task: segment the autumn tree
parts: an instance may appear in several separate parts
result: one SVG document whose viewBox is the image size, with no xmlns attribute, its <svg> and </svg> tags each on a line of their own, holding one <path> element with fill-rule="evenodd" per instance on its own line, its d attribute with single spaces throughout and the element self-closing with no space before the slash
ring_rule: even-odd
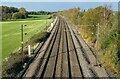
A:
<svg viewBox="0 0 120 79">
<path fill-rule="evenodd" d="M 7 20 L 16 19 L 20 19 L 27 18 L 28 17 L 27 10 L 26 12 L 25 8 L 21 8 L 19 9 L 14 7 L 0 6 L 1 9 L 2 7 L 2 20 Z"/>
<path fill-rule="evenodd" d="M 27 12 L 25 8 L 21 8 L 20 7 L 19 12 L 21 16 L 21 18 L 27 18 L 28 16 Z"/>
</svg>

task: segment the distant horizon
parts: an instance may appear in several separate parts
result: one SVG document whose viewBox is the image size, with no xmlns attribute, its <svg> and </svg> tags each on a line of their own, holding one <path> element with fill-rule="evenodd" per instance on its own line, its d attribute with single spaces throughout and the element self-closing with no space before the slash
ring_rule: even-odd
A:
<svg viewBox="0 0 120 79">
<path fill-rule="evenodd" d="M 87 10 L 91 8 L 95 8 L 99 6 L 109 5 L 113 7 L 110 8 L 114 11 L 118 11 L 118 3 L 116 2 L 2 2 L 0 5 L 1 6 L 15 7 L 18 8 L 24 7 L 27 11 L 45 11 L 54 12 L 66 10 L 73 8 L 77 8 L 78 7 L 82 10 L 83 9 Z"/>
</svg>

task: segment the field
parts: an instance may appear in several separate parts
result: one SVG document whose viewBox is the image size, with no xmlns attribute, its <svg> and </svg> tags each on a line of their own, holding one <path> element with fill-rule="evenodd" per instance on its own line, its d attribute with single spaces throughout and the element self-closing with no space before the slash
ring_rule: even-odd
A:
<svg viewBox="0 0 120 79">
<path fill-rule="evenodd" d="M 9 54 L 16 50 L 20 47 L 21 43 L 21 29 L 20 31 L 21 24 L 23 24 L 28 25 L 24 27 L 24 33 L 27 33 L 27 35 L 24 35 L 24 42 L 28 40 L 30 37 L 39 32 L 45 29 L 46 27 L 46 18 L 50 16 L 48 15 L 40 15 L 35 17 L 33 16 L 32 18 L 22 19 L 14 21 L 10 21 L 0 22 L 1 24 L 2 22 L 2 59 L 3 59 L 8 56 L 9 56 Z M 52 22 L 52 19 L 47 19 L 47 25 L 51 24 L 49 23 Z"/>
</svg>

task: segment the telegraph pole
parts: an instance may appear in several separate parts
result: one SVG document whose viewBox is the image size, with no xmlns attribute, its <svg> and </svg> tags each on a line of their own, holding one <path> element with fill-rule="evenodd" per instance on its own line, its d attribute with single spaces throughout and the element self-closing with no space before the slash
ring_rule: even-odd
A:
<svg viewBox="0 0 120 79">
<path fill-rule="evenodd" d="M 23 30 L 24 26 L 28 26 L 27 25 L 23 25 L 22 23 L 21 28 L 21 46 L 22 50 L 21 48 L 22 58 L 22 63 L 24 63 L 24 50 L 23 52 L 24 46 L 24 31 Z"/>
<path fill-rule="evenodd" d="M 47 31 L 47 16 L 46 18 L 46 33 Z"/>
<path fill-rule="evenodd" d="M 97 29 L 97 44 L 96 49 L 97 47 L 97 53 L 98 51 L 98 46 L 99 34 L 99 30 L 100 26 L 98 22 Z"/>
<path fill-rule="evenodd" d="M 21 49 L 22 47 L 21 52 L 23 54 L 22 57 L 22 62 L 24 62 L 24 58 L 23 45 L 24 41 L 23 36 L 23 23 L 21 26 Z"/>
</svg>

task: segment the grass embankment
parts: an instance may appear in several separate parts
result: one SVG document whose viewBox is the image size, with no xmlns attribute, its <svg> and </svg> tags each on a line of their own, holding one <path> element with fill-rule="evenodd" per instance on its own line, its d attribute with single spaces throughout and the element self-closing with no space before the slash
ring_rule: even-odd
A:
<svg viewBox="0 0 120 79">
<path fill-rule="evenodd" d="M 24 42 L 26 42 L 29 38 L 30 40 L 30 37 L 43 30 L 46 28 L 46 18 L 50 17 L 48 16 L 50 15 L 42 15 L 44 16 L 40 15 L 37 15 L 37 18 L 30 18 L 17 21 L 9 21 L 1 22 L 2 24 L 2 59 L 3 59 L 11 54 L 11 53 L 19 48 L 21 44 L 21 29 L 20 31 L 21 27 L 20 28 L 21 24 L 23 24 L 28 25 L 24 27 L 24 33 L 27 33 L 27 35 L 24 35 Z M 47 25 L 49 25 L 52 20 L 53 19 L 47 19 Z"/>
<path fill-rule="evenodd" d="M 33 47 L 31 51 L 33 56 L 29 57 L 28 54 L 27 46 L 28 44 L 32 46 L 36 45 L 38 42 L 40 43 L 46 40 L 47 38 L 46 39 L 47 33 L 45 32 L 41 32 L 39 33 L 38 33 L 30 38 L 30 39 L 24 46 L 24 58 L 23 55 L 21 52 L 21 49 L 17 51 L 14 52 L 16 53 L 12 53 L 8 56 L 10 57 L 5 61 L 3 61 L 2 68 L 2 76 L 5 77 L 15 77 L 25 68 L 22 66 L 25 66 L 24 63 L 28 63 L 29 61 L 30 60 L 31 60 L 36 53 L 33 54 Z M 45 40 L 40 40 L 43 39 Z"/>
<path fill-rule="evenodd" d="M 48 16 L 44 16 L 43 14 L 42 18 L 39 17 L 42 15 L 36 18 L 38 19 L 38 20 L 37 21 L 35 17 L 35 21 L 34 19 L 29 20 L 25 19 L 21 21 L 10 21 L 2 22 L 3 26 L 2 31 L 3 29 L 3 43 L 2 41 L 3 45 L 3 58 L 7 57 L 7 58 L 4 62 L 3 60 L 2 69 L 2 73 L 3 77 L 14 77 L 18 75 L 24 68 L 24 66 L 23 68 L 24 63 L 28 63 L 29 61 L 32 57 L 30 57 L 28 56 L 28 52 L 27 45 L 31 45 L 32 47 L 36 45 L 36 44 L 44 41 L 48 38 L 45 36 L 49 35 L 47 33 L 43 31 L 46 27 L 46 17 L 50 17 Z M 24 27 L 24 33 L 27 33 L 27 35 L 24 35 L 24 39 L 26 43 L 24 45 L 24 60 L 23 58 L 23 56 L 21 52 L 21 49 L 18 50 L 18 48 L 19 48 L 21 44 L 20 43 L 21 41 L 20 34 L 21 36 L 20 27 L 21 24 L 25 24 L 28 26 Z M 52 19 L 48 19 L 47 21 L 47 25 L 49 28 L 50 23 L 51 21 L 52 23 L 53 17 Z M 24 61 L 22 63 L 22 58 Z M 38 18 L 41 18 L 39 20 Z M 40 40 L 43 39 L 45 40 Z M 32 50 L 33 52 L 33 47 Z M 13 52 L 14 50 L 14 54 Z M 33 55 L 35 55 L 34 53 Z"/>
</svg>

